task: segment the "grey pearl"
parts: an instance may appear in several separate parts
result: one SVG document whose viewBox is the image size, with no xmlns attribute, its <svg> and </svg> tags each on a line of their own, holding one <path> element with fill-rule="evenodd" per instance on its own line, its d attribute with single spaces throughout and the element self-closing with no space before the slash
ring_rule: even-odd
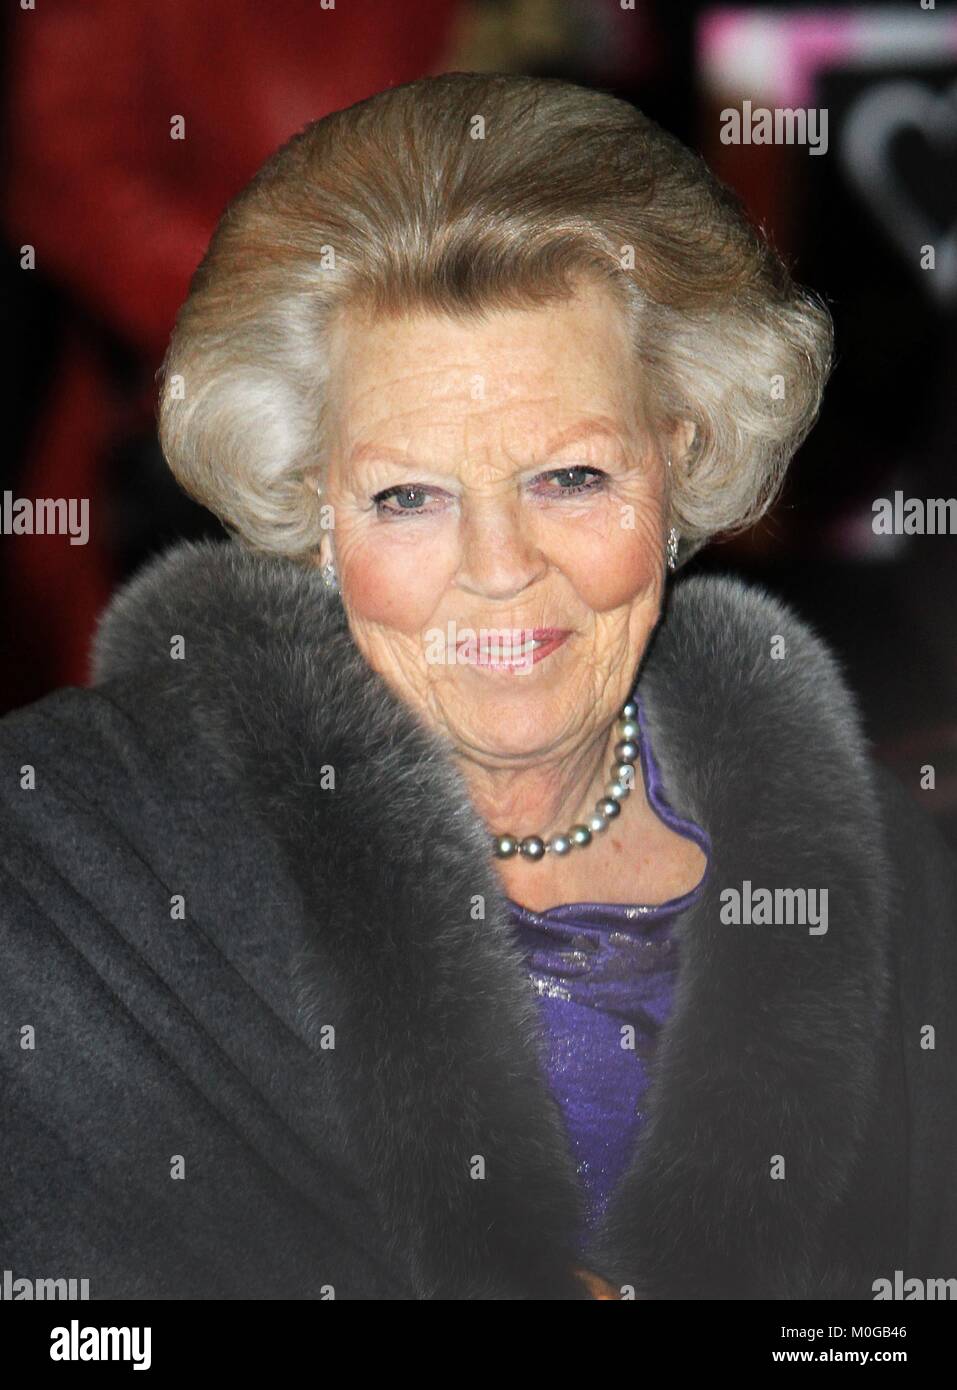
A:
<svg viewBox="0 0 957 1390">
<path fill-rule="evenodd" d="M 622 739 L 631 742 L 637 742 L 640 737 L 640 727 L 636 721 L 632 720 L 625 720 L 621 722 L 620 731 Z"/>
<path fill-rule="evenodd" d="M 637 720 L 638 714 L 638 707 L 637 702 L 630 701 L 623 706 L 621 717 L 626 720 Z"/>
<path fill-rule="evenodd" d="M 536 861 L 541 859 L 545 853 L 545 842 L 538 836 L 531 836 L 523 839 L 519 847 L 520 852 L 522 856 L 530 860 Z"/>
<path fill-rule="evenodd" d="M 519 844 L 517 839 L 512 835 L 504 835 L 493 837 L 493 848 L 496 857 L 504 859 L 512 857 L 518 852 Z"/>
<path fill-rule="evenodd" d="M 621 812 L 621 808 L 618 802 L 615 798 L 609 796 L 600 800 L 596 806 L 597 813 L 609 820 L 618 816 Z"/>
<path fill-rule="evenodd" d="M 614 781 L 609 784 L 606 790 L 608 797 L 619 802 L 625 799 L 630 793 L 630 787 L 619 781 Z"/>
<path fill-rule="evenodd" d="M 607 817 L 597 812 L 590 816 L 588 823 L 588 828 L 592 834 L 603 832 L 607 828 L 608 822 Z"/>
<path fill-rule="evenodd" d="M 565 855 L 570 852 L 573 843 L 567 834 L 557 834 L 549 839 L 549 847 L 551 851 L 558 855 Z"/>
<path fill-rule="evenodd" d="M 581 824 L 577 824 L 570 830 L 570 836 L 574 845 L 578 847 L 586 847 L 592 841 L 592 833 L 586 825 Z"/>
<path fill-rule="evenodd" d="M 614 756 L 617 761 L 625 763 L 634 764 L 639 756 L 640 750 L 639 745 L 635 742 L 628 740 L 622 740 L 615 745 L 614 752 Z"/>
</svg>

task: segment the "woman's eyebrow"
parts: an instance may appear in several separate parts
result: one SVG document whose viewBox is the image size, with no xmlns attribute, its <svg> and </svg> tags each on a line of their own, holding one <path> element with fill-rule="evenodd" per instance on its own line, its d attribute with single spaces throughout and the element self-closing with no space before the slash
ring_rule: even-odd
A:
<svg viewBox="0 0 957 1390">
<path fill-rule="evenodd" d="M 418 466 L 417 461 L 404 451 L 370 441 L 358 444 L 349 452 L 346 462 L 349 466 L 377 459 Z"/>
<path fill-rule="evenodd" d="M 619 444 L 623 444 L 623 432 L 607 420 L 593 418 L 580 421 L 568 427 L 552 439 L 545 450 L 544 457 L 549 457 L 560 449 L 570 444 L 577 443 L 594 436 L 605 437 Z"/>
<path fill-rule="evenodd" d="M 591 419 L 576 422 L 552 438 L 538 456 L 537 460 L 546 460 L 561 449 L 571 444 L 581 442 L 591 437 L 605 437 L 619 444 L 623 444 L 623 432 L 607 421 Z M 347 456 L 347 465 L 352 466 L 377 459 L 415 468 L 432 468 L 427 464 L 417 460 L 405 451 L 369 441 L 356 445 Z"/>
</svg>

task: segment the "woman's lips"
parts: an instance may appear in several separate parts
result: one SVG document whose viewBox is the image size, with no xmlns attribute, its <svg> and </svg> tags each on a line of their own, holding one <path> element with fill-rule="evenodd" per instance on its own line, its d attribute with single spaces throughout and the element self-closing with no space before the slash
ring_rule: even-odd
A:
<svg viewBox="0 0 957 1390">
<path fill-rule="evenodd" d="M 528 670 L 559 648 L 572 633 L 569 629 L 549 627 L 526 630 L 518 629 L 481 629 L 473 636 L 460 639 L 456 646 L 458 661 L 483 669 L 519 672 Z"/>
</svg>

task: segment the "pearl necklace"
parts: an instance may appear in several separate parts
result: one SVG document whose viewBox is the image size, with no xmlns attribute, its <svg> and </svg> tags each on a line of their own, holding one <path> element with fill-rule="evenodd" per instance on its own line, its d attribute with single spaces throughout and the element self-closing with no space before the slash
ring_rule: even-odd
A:
<svg viewBox="0 0 957 1390">
<path fill-rule="evenodd" d="M 532 862 L 539 861 L 549 852 L 562 856 L 568 854 L 573 847 L 586 848 L 595 835 L 602 832 L 621 811 L 621 803 L 631 792 L 630 777 L 640 752 L 640 727 L 637 721 L 638 709 L 636 702 L 629 701 L 623 707 L 618 720 L 620 737 L 614 748 L 614 761 L 611 766 L 611 781 L 604 796 L 596 802 L 595 810 L 585 824 L 576 824 L 566 832 L 553 835 L 547 841 L 540 836 L 532 835 L 520 839 L 512 834 L 491 835 L 494 856 L 504 860 L 518 855 Z"/>
</svg>

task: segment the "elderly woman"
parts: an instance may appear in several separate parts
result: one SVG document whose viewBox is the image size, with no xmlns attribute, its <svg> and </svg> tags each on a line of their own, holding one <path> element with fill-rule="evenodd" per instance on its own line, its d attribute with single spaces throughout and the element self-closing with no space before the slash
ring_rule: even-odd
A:
<svg viewBox="0 0 957 1390">
<path fill-rule="evenodd" d="M 870 758 L 855 704 L 832 653 L 787 606 L 733 578 L 672 577 L 688 554 L 763 513 L 817 411 L 832 352 L 829 314 L 788 272 L 697 158 L 625 102 L 560 81 L 452 73 L 397 88 L 311 124 L 274 155 L 225 212 L 178 319 L 163 371 L 160 437 L 175 477 L 224 521 L 230 540 L 171 546 L 118 594 L 97 633 L 91 689 L 59 691 L 3 722 L 4 1135 L 0 1220 L 13 1277 L 87 1277 L 90 1296 L 434 1299 L 873 1298 L 895 1280 L 957 1277 L 956 1094 L 957 869 L 930 821 Z"/>
</svg>

